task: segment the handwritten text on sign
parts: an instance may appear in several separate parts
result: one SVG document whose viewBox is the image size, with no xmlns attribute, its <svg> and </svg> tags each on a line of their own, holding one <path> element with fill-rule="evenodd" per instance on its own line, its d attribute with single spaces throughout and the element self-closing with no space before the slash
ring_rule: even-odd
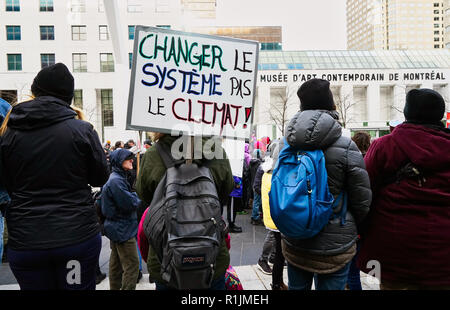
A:
<svg viewBox="0 0 450 310">
<path fill-rule="evenodd" d="M 218 135 L 227 137 L 248 138 L 251 122 L 256 74 L 258 46 L 257 42 L 202 35 L 149 27 L 137 26 L 133 70 L 130 100 L 128 128 L 170 133 L 173 130 L 180 130 L 192 135 Z"/>
</svg>

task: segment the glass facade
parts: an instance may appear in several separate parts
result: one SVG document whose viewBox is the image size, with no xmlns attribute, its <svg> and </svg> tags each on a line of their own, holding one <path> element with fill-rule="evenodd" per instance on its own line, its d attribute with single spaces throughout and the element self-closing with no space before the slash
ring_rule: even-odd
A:
<svg viewBox="0 0 450 310">
<path fill-rule="evenodd" d="M 442 50 L 407 50 L 403 51 L 397 50 L 388 51 L 382 50 L 360 51 L 338 50 L 316 51 L 261 51 L 259 54 L 259 63 L 258 67 L 260 70 L 303 69 L 315 70 L 320 69 L 404 69 L 439 68 L 446 68 L 450 67 L 450 50 L 440 49 Z"/>
<path fill-rule="evenodd" d="M 134 40 L 135 26 L 130 26 L 132 25 L 128 26 L 128 36 L 129 40 Z"/>
<path fill-rule="evenodd" d="M 281 43 L 275 42 L 271 42 L 273 43 L 261 43 L 260 45 L 260 49 L 263 50 L 281 50 L 282 48 L 282 47 Z"/>
</svg>

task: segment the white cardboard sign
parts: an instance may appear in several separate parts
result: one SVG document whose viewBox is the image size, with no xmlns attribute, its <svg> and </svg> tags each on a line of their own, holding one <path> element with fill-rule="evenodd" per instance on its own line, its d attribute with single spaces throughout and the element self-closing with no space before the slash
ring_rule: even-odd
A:
<svg viewBox="0 0 450 310">
<path fill-rule="evenodd" d="M 249 139 L 253 115 L 254 97 L 256 84 L 258 51 L 258 42 L 215 36 L 182 32 L 152 27 L 136 26 L 127 118 L 127 129 L 163 132 L 170 134 L 173 130 L 193 136 L 220 136 L 230 138 Z"/>
</svg>

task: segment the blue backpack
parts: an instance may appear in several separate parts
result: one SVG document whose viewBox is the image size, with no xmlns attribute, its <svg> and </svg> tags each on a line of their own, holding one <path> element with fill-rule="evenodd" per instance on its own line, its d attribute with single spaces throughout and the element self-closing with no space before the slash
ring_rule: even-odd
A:
<svg viewBox="0 0 450 310">
<path fill-rule="evenodd" d="M 346 202 L 346 196 L 342 192 L 335 201 L 329 190 L 327 180 L 328 180 L 327 173 L 325 166 L 325 158 L 322 150 L 301 151 L 292 147 L 285 141 L 285 146 L 280 153 L 278 161 L 272 175 L 271 189 L 269 193 L 269 200 L 271 216 L 275 224 L 281 233 L 287 237 L 298 239 L 307 239 L 313 237 L 321 231 L 333 215 L 334 208 L 344 196 L 342 208 L 340 213 L 341 217 L 341 224 L 345 224 Z"/>
</svg>

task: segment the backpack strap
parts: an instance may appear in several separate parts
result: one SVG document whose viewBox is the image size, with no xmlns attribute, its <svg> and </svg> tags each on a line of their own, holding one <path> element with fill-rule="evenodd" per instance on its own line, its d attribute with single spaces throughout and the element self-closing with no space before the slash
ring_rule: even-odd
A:
<svg viewBox="0 0 450 310">
<path fill-rule="evenodd" d="M 154 144 L 156 148 L 167 169 L 173 167 L 177 166 L 183 163 L 184 163 L 184 159 L 176 160 L 175 160 L 171 154 L 169 147 L 161 143 L 158 142 Z"/>
<path fill-rule="evenodd" d="M 345 218 L 347 211 L 347 196 L 344 190 L 338 196 L 333 202 L 332 207 L 332 209 L 334 209 L 338 206 L 340 201 L 342 200 L 341 209 L 340 213 L 338 214 L 333 214 L 332 218 L 335 218 L 339 216 L 341 219 L 341 223 L 342 227 L 346 223 Z"/>
</svg>

